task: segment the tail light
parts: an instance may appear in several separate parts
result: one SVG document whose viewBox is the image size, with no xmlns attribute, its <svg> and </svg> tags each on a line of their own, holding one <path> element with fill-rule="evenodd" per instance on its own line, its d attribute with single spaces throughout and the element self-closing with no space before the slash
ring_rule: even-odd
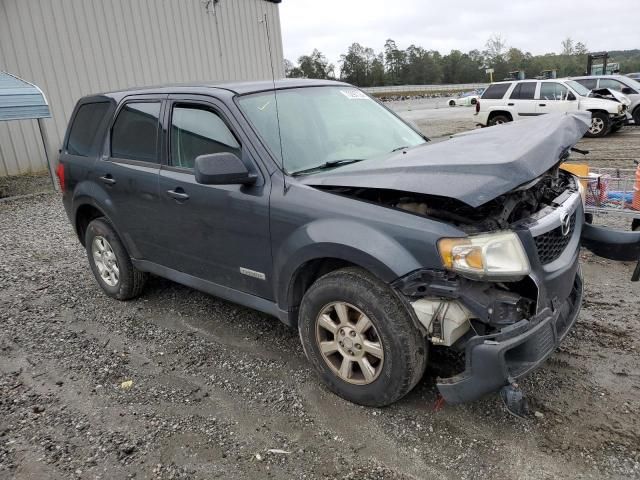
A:
<svg viewBox="0 0 640 480">
<path fill-rule="evenodd" d="M 476 102 L 475 109 L 476 113 L 479 113 L 480 111 L 480 100 L 479 98 Z"/>
<path fill-rule="evenodd" d="M 65 191 L 65 171 L 63 163 L 59 163 L 56 169 L 56 173 L 62 193 L 63 192 Z"/>
</svg>

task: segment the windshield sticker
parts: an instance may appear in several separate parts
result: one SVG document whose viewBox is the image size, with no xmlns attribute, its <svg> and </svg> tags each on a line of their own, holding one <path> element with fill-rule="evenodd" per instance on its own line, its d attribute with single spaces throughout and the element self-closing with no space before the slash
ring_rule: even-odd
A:
<svg viewBox="0 0 640 480">
<path fill-rule="evenodd" d="M 347 90 L 340 90 L 341 93 L 345 96 L 351 100 L 365 99 L 369 99 L 369 97 L 363 92 L 359 90 L 355 89 L 349 89 Z"/>
</svg>

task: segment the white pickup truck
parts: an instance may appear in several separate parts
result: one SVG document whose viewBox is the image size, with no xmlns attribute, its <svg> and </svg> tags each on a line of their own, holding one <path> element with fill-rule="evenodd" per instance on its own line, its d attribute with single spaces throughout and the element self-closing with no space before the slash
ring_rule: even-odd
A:
<svg viewBox="0 0 640 480">
<path fill-rule="evenodd" d="M 477 123 L 483 126 L 490 126 L 553 112 L 588 111 L 592 112 L 592 124 L 585 136 L 592 137 L 601 137 L 618 130 L 626 121 L 626 111 L 630 101 L 619 92 L 613 92 L 609 98 L 593 93 L 578 82 L 568 79 L 551 79 L 549 80 L 526 80 L 497 82 L 490 85 L 476 104 Z"/>
</svg>

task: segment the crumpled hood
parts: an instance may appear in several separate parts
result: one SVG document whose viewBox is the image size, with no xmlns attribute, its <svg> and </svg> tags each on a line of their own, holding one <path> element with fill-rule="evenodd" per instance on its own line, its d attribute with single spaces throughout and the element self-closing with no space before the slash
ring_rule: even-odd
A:
<svg viewBox="0 0 640 480">
<path fill-rule="evenodd" d="M 599 89 L 595 89 L 591 91 L 591 95 L 596 96 L 601 96 L 605 97 L 609 94 L 616 101 L 625 105 L 628 107 L 631 105 L 631 100 L 625 95 L 618 91 L 614 89 L 606 88 L 601 88 Z"/>
<path fill-rule="evenodd" d="M 557 164 L 562 154 L 579 141 L 590 126 L 591 116 L 590 112 L 549 113 L 534 118 L 462 133 L 440 143 L 430 143 L 381 157 L 298 178 L 301 183 L 311 186 L 333 186 L 386 189 L 454 198 L 473 207 L 477 207 L 538 177 Z"/>
</svg>

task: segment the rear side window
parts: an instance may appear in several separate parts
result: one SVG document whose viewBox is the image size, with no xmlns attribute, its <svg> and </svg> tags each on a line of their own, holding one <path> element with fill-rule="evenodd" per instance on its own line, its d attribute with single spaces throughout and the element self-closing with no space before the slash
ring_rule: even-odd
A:
<svg viewBox="0 0 640 480">
<path fill-rule="evenodd" d="M 522 82 L 517 84 L 510 96 L 511 99 L 534 99 L 535 92 L 536 86 L 536 82 Z"/>
<path fill-rule="evenodd" d="M 196 158 L 201 155 L 227 152 L 240 156 L 240 145 L 222 118 L 213 111 L 193 106 L 178 106 L 173 109 L 171 125 L 171 165 L 186 168 L 193 168 Z"/>
<path fill-rule="evenodd" d="M 600 88 L 608 88 L 612 90 L 614 90 L 621 91 L 624 86 L 625 88 L 625 85 L 618 81 L 613 79 L 600 79 Z"/>
<path fill-rule="evenodd" d="M 507 91 L 513 83 L 498 83 L 490 85 L 487 89 L 483 94 L 481 98 L 484 99 L 502 99 Z"/>
<path fill-rule="evenodd" d="M 148 162 L 159 163 L 159 158 L 157 150 L 158 129 L 159 125 L 160 102 L 132 102 L 126 104 L 120 111 L 112 128 L 111 139 L 111 157 Z"/>
<path fill-rule="evenodd" d="M 100 102 L 96 103 L 88 103 L 80 106 L 74 118 L 70 131 L 66 150 L 68 154 L 88 157 L 93 153 L 92 148 L 96 139 L 100 125 L 109 107 L 109 102 Z"/>
<path fill-rule="evenodd" d="M 597 85 L 597 79 L 579 79 L 575 81 L 581 84 L 588 89 L 591 90 L 595 89 Z"/>
</svg>

